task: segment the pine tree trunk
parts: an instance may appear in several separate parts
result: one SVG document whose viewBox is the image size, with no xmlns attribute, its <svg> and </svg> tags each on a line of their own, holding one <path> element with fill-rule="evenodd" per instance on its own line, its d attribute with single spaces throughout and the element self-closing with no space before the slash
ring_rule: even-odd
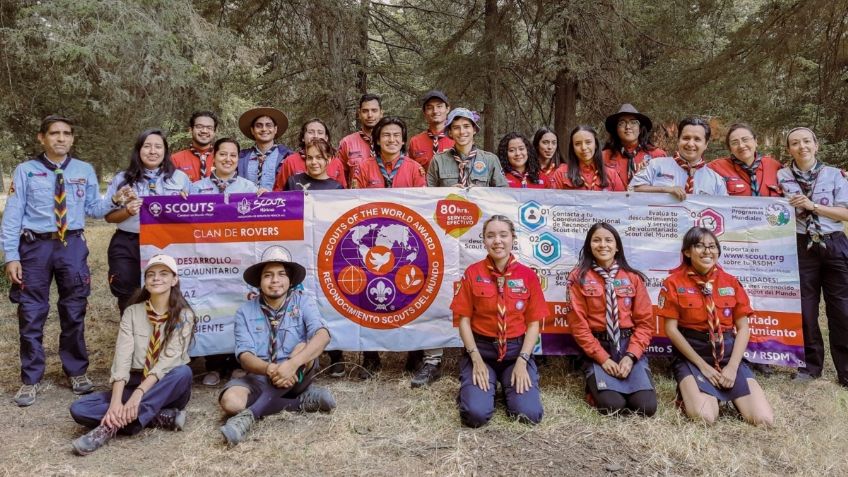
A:
<svg viewBox="0 0 848 477">
<path fill-rule="evenodd" d="M 483 150 L 493 151 L 495 147 L 495 135 L 497 110 L 498 102 L 496 96 L 495 82 L 499 72 L 496 49 L 497 45 L 496 38 L 499 20 L 497 0 L 486 0 L 484 14 L 484 22 L 485 28 L 483 42 L 483 49 L 487 65 L 489 65 L 486 75 L 485 92 L 483 109 L 484 137 Z"/>
</svg>

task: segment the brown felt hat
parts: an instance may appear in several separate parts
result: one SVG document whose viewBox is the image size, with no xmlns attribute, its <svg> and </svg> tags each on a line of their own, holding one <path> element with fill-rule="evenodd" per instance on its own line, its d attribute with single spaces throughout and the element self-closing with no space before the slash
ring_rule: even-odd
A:
<svg viewBox="0 0 848 477">
<path fill-rule="evenodd" d="M 253 124 L 259 117 L 266 116 L 270 117 L 275 123 L 277 127 L 276 139 L 283 135 L 288 126 L 288 120 L 285 114 L 281 111 L 272 107 L 257 107 L 244 112 L 240 117 L 238 121 L 241 132 L 247 137 L 251 139 L 255 139 L 251 130 Z"/>
<path fill-rule="evenodd" d="M 641 113 L 631 104 L 627 103 L 620 106 L 619 111 L 614 114 L 607 117 L 605 121 L 605 128 L 610 135 L 616 135 L 617 124 L 620 117 L 626 115 L 631 115 L 636 117 L 640 122 L 642 127 L 650 131 L 652 128 L 652 121 L 645 115 Z"/>
</svg>

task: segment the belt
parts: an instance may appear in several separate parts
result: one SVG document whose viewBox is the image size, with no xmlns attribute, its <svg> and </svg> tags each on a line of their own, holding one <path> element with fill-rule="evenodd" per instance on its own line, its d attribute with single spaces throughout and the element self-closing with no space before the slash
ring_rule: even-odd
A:
<svg viewBox="0 0 848 477">
<path fill-rule="evenodd" d="M 473 338 L 474 336 L 475 341 L 496 344 L 498 343 L 498 337 L 493 337 L 482 335 L 477 333 L 473 333 Z M 509 342 L 523 342 L 525 336 L 519 336 L 521 337 L 509 338 L 505 341 Z"/>
<path fill-rule="evenodd" d="M 612 341 L 607 332 L 603 331 L 604 332 L 592 332 L 593 336 L 600 341 Z M 620 329 L 621 334 L 621 338 L 628 338 L 633 335 L 632 328 Z"/>
<path fill-rule="evenodd" d="M 59 236 L 58 232 L 52 232 L 38 233 L 30 231 L 33 237 L 39 240 L 59 240 Z M 69 237 L 78 236 L 82 235 L 84 229 L 78 229 L 74 230 L 70 230 L 66 231 L 65 238 Z"/>
<path fill-rule="evenodd" d="M 687 338 L 700 341 L 709 343 L 711 341 L 709 332 L 706 332 L 689 328 L 682 327 L 678 327 L 678 329 L 683 336 Z M 735 337 L 733 329 L 727 329 L 724 334 L 725 340 L 729 337 Z"/>
<path fill-rule="evenodd" d="M 116 229 L 116 234 L 126 235 L 135 238 L 139 237 L 139 233 L 132 232 L 126 231 L 120 229 Z"/>
</svg>

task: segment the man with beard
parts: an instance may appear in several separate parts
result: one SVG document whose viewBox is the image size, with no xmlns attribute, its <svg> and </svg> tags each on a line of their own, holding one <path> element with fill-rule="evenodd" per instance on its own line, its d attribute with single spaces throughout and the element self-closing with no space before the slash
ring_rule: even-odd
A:
<svg viewBox="0 0 848 477">
<path fill-rule="evenodd" d="M 189 129 L 192 139 L 191 145 L 186 149 L 177 152 L 171 155 L 171 161 L 177 170 L 182 170 L 193 183 L 205 177 L 210 177 L 212 170 L 212 145 L 215 140 L 218 121 L 217 115 L 210 111 L 197 111 L 192 114 L 189 123 Z"/>
<path fill-rule="evenodd" d="M 351 172 L 362 161 L 375 156 L 372 141 L 372 130 L 383 116 L 380 97 L 373 94 L 366 94 L 360 97 L 357 117 L 361 125 L 361 129 L 344 137 L 339 144 L 338 155 L 344 165 L 346 174 L 351 176 Z M 358 186 L 351 183 L 351 189 Z"/>
</svg>

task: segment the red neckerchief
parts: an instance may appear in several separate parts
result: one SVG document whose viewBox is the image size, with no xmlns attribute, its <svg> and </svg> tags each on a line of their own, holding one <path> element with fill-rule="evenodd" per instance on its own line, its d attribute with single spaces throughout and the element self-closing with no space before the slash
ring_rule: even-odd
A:
<svg viewBox="0 0 848 477">
<path fill-rule="evenodd" d="M 687 179 L 685 191 L 688 195 L 694 193 L 694 175 L 697 170 L 703 168 L 706 164 L 703 158 L 700 158 L 698 162 L 693 165 L 679 155 L 679 152 L 676 152 L 674 158 L 677 164 L 687 172 Z"/>
<path fill-rule="evenodd" d="M 717 269 L 715 266 L 705 275 L 701 275 L 690 267 L 686 275 L 695 282 L 699 287 L 705 301 L 706 310 L 708 314 L 708 321 L 710 342 L 712 346 L 715 370 L 721 371 L 721 362 L 724 356 L 725 350 L 722 327 L 716 311 L 713 295 L 715 290 L 714 283 L 717 278 Z"/>
<path fill-rule="evenodd" d="M 581 177 L 584 169 L 590 171 L 592 175 L 591 181 L 587 182 L 584 177 L 584 186 L 586 190 L 593 191 L 601 190 L 600 185 L 600 181 L 598 176 L 598 172 L 594 164 L 589 164 L 588 166 L 584 166 L 581 162 L 580 167 Z"/>
<path fill-rule="evenodd" d="M 507 350 L 507 322 L 506 318 L 507 312 L 507 304 L 505 294 L 506 281 L 513 271 L 511 266 L 517 262 L 511 253 L 502 273 L 499 271 L 491 258 L 487 256 L 486 265 L 489 272 L 495 279 L 497 286 L 497 290 L 498 334 L 497 338 L 498 348 L 498 356 L 497 361 L 502 361 L 505 357 Z"/>
<path fill-rule="evenodd" d="M 197 157 L 200 163 L 200 172 L 201 178 L 206 176 L 207 164 L 207 158 L 211 155 L 212 149 L 211 147 L 208 147 L 204 150 L 199 150 L 194 147 L 194 145 L 190 145 L 189 149 L 191 153 Z"/>
<path fill-rule="evenodd" d="M 522 173 L 514 170 L 510 170 L 509 173 L 510 174 L 519 180 L 521 185 L 521 188 L 527 188 L 529 174 L 526 170 Z"/>
<path fill-rule="evenodd" d="M 433 153 L 436 154 L 440 153 L 439 146 L 440 139 L 445 138 L 446 136 L 444 129 L 438 133 L 434 133 L 428 129 L 427 132 L 428 137 L 432 140 L 433 144 Z"/>
</svg>

